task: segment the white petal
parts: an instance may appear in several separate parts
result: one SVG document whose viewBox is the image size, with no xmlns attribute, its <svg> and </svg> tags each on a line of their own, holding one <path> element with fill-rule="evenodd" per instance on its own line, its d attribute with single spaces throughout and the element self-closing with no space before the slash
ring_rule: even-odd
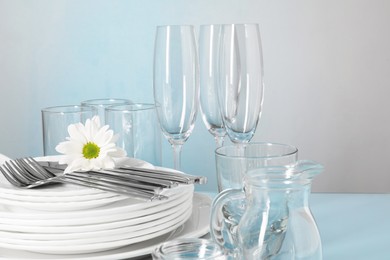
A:
<svg viewBox="0 0 390 260">
<path fill-rule="evenodd" d="M 66 155 L 62 156 L 59 160 L 59 164 L 67 164 L 69 165 L 74 161 L 78 159 L 84 159 L 82 155 L 80 154 L 73 154 L 69 155 Z"/>
<path fill-rule="evenodd" d="M 76 159 L 75 159 L 70 163 L 69 163 L 67 168 L 65 169 L 64 173 L 67 173 L 79 170 L 80 169 L 82 165 L 85 160 L 86 159 L 80 158 Z"/>
<path fill-rule="evenodd" d="M 91 160 L 85 159 L 82 161 L 82 163 L 80 168 L 82 171 L 86 171 L 91 170 L 92 166 L 91 165 Z"/>
<path fill-rule="evenodd" d="M 84 132 L 80 131 L 80 127 L 83 127 L 81 123 L 77 124 L 72 124 L 68 126 L 68 131 L 70 138 L 70 140 L 75 140 L 82 143 L 86 143 L 87 142 L 86 137 L 83 133 Z"/>
<path fill-rule="evenodd" d="M 93 137 L 92 132 L 92 123 L 90 119 L 87 119 L 85 124 L 84 127 L 85 134 L 87 138 L 89 141 L 92 140 Z"/>
<path fill-rule="evenodd" d="M 111 142 L 116 143 L 120 137 L 120 135 L 118 134 L 116 134 L 112 136 L 111 141 Z"/>
<path fill-rule="evenodd" d="M 106 143 L 110 142 L 111 138 L 110 133 L 107 134 L 107 129 L 110 127 L 107 125 L 99 129 L 99 130 L 93 138 L 93 141 L 100 146 L 104 146 Z"/>
<path fill-rule="evenodd" d="M 92 120 L 98 129 L 99 127 L 100 129 L 101 124 L 100 117 L 98 116 L 94 116 L 92 119 Z"/>
<path fill-rule="evenodd" d="M 117 146 L 116 150 L 112 151 L 109 152 L 108 155 L 115 158 L 119 158 L 127 156 L 127 155 L 126 151 L 118 147 Z"/>
<path fill-rule="evenodd" d="M 96 170 L 97 169 L 102 169 L 104 165 L 103 166 L 103 161 L 101 159 L 95 158 L 97 159 L 92 159 L 94 160 L 93 164 Z"/>
<path fill-rule="evenodd" d="M 115 164 L 114 160 L 110 157 L 105 157 L 103 161 L 103 168 L 106 169 L 111 169 L 115 168 Z"/>
<path fill-rule="evenodd" d="M 107 153 L 105 152 L 109 151 L 113 149 L 116 149 L 115 144 L 111 143 L 109 143 L 104 146 L 99 147 L 101 148 L 101 152 L 103 153 Z"/>
<path fill-rule="evenodd" d="M 65 154 L 81 154 L 82 152 L 83 144 L 82 144 L 78 142 L 68 141 L 64 141 L 66 142 L 61 142 L 61 143 L 57 145 L 55 149 L 60 153 Z"/>
</svg>

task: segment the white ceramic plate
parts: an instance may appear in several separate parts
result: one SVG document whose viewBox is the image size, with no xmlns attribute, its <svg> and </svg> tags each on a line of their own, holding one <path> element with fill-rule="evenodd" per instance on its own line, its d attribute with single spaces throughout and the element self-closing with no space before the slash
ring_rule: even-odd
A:
<svg viewBox="0 0 390 260">
<path fill-rule="evenodd" d="M 138 243 L 107 251 L 97 253 L 81 254 L 67 255 L 34 253 L 21 250 L 10 249 L 4 248 L 0 246 L 0 259 L 5 260 L 16 260 L 14 259 L 23 260 L 51 259 L 62 260 L 68 259 L 91 260 L 107 260 L 114 259 L 112 260 L 127 259 L 147 255 L 159 244 L 168 240 L 176 239 L 182 237 L 199 237 L 208 233 L 209 227 L 209 219 L 211 200 L 207 195 L 194 193 L 193 208 L 191 217 L 179 228 L 174 231 L 174 232 Z"/>
<path fill-rule="evenodd" d="M 81 196 L 67 196 L 63 197 L 59 196 L 36 196 L 22 195 L 6 193 L 1 193 L 0 191 L 0 198 L 7 199 L 13 201 L 18 201 L 35 203 L 39 202 L 40 203 L 44 202 L 49 203 L 60 203 L 86 201 L 101 199 L 115 197 L 119 197 L 126 198 L 126 196 L 113 193 L 103 192 L 101 193 L 89 194 Z"/>
<path fill-rule="evenodd" d="M 179 209 L 186 206 L 190 205 L 189 200 L 193 197 L 188 195 L 180 199 L 179 204 L 161 211 L 159 211 L 153 214 L 148 214 L 144 216 L 138 218 L 134 218 L 126 219 L 115 221 L 96 224 L 83 224 L 64 226 L 34 226 L 12 225 L 0 224 L 0 230 L 5 231 L 28 233 L 49 234 L 61 234 L 78 233 L 89 232 L 104 231 L 126 227 L 133 226 L 152 221 L 159 218 L 164 217 L 175 212 Z"/>
<path fill-rule="evenodd" d="M 89 225 L 93 224 L 108 223 L 131 219 L 138 219 L 138 221 L 142 221 L 141 217 L 155 214 L 176 206 L 179 204 L 189 200 L 193 193 L 194 188 L 193 185 L 182 185 L 173 189 L 167 190 L 166 194 L 169 194 L 169 199 L 165 200 L 148 202 L 141 202 L 131 198 L 110 204 L 97 209 L 79 211 L 63 212 L 56 214 L 52 212 L 15 212 L 13 208 L 10 208 L 0 205 L 0 224 L 4 225 L 25 226 L 40 226 L 44 227 L 49 226 L 55 227 L 60 226 Z M 42 233 L 46 228 L 38 232 Z"/>
<path fill-rule="evenodd" d="M 85 200 L 81 201 L 65 202 L 33 202 L 14 200 L 7 199 L 0 196 L 0 204 L 5 205 L 9 207 L 16 208 L 20 207 L 24 209 L 29 209 L 37 211 L 53 211 L 57 213 L 64 211 L 68 211 L 83 210 L 100 207 L 111 203 L 125 199 L 125 197 L 119 196 L 114 196 L 97 199 Z"/>
<path fill-rule="evenodd" d="M 5 237 L 0 237 L 0 245 L 9 248 L 15 248 L 35 252 L 63 254 L 67 254 L 97 252 L 143 241 L 151 238 L 171 231 L 173 227 L 183 223 L 190 217 L 192 206 L 190 203 L 188 206 L 180 208 L 179 210 L 165 217 L 150 222 L 140 226 L 124 227 L 119 230 L 122 233 L 109 236 L 92 236 L 88 238 L 81 239 L 59 240 L 36 240 L 16 239 Z M 139 230 L 131 230 L 132 228 Z"/>
<path fill-rule="evenodd" d="M 30 233 L 20 232 L 4 231 L 0 231 L 0 238 L 2 241 L 12 243 L 11 241 L 6 239 L 26 240 L 35 241 L 60 241 L 66 243 L 66 240 L 85 240 L 93 238 L 107 237 L 121 235 L 125 233 L 136 232 L 141 230 L 150 229 L 159 224 L 172 220 L 176 217 L 192 207 L 192 203 L 185 203 L 185 204 L 178 206 L 173 209 L 167 210 L 167 213 L 156 218 L 156 216 L 148 216 L 144 218 L 144 222 L 134 225 L 133 226 L 131 222 L 128 226 L 117 228 L 102 230 L 94 230 L 89 232 L 71 233 Z M 46 227 L 42 227 L 43 230 Z"/>
<path fill-rule="evenodd" d="M 0 241 L 0 247 L 23 250 L 47 254 L 72 254 L 70 255 L 79 254 L 92 253 L 99 252 L 116 248 L 144 241 L 167 233 L 175 229 L 179 226 L 183 224 L 191 215 L 191 211 L 188 210 L 185 214 L 180 214 L 175 221 L 175 223 L 169 222 L 159 225 L 155 232 L 149 233 L 139 232 L 143 234 L 139 234 L 136 237 L 126 238 L 126 234 L 117 240 L 105 242 L 89 243 L 84 244 L 62 245 L 41 245 L 44 243 L 27 243 L 22 245 L 20 244 L 11 244 Z"/>
</svg>

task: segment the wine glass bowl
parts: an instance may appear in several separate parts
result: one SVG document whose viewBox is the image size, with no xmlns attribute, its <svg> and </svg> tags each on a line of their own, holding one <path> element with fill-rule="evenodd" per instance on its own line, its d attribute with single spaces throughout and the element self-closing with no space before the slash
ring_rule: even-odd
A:
<svg viewBox="0 0 390 260">
<path fill-rule="evenodd" d="M 156 108 L 160 126 L 164 135 L 172 146 L 174 151 L 174 169 L 180 169 L 180 160 L 181 148 L 191 134 L 194 127 L 199 99 L 199 66 L 193 25 L 168 25 L 166 26 L 158 26 L 156 31 L 154 61 L 153 85 Z"/>
<path fill-rule="evenodd" d="M 218 100 L 226 130 L 230 140 L 234 143 L 246 143 L 250 141 L 255 133 L 262 110 L 263 96 L 263 67 L 261 41 L 259 26 L 256 24 L 230 24 L 221 26 L 221 30 L 219 50 L 219 84 L 217 84 Z"/>
</svg>

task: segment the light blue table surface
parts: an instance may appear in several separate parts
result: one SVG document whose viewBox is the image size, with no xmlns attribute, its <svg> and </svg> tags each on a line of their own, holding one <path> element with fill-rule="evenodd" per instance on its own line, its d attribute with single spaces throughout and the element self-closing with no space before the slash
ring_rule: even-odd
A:
<svg viewBox="0 0 390 260">
<path fill-rule="evenodd" d="M 313 193 L 310 198 L 310 205 L 320 231 L 323 249 L 323 259 L 336 260 L 340 259 L 367 260 L 386 260 L 390 259 L 390 194 L 353 194 Z"/>
<path fill-rule="evenodd" d="M 324 260 L 390 260 L 390 194 L 363 194 L 341 193 L 312 193 L 310 197 L 310 206 L 318 227 L 320 231 L 322 243 Z M 211 198 L 217 194 L 210 193 Z"/>
</svg>

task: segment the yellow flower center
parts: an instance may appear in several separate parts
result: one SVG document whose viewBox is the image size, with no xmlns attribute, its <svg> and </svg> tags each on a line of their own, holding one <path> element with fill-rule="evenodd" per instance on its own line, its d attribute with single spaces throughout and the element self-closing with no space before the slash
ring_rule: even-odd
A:
<svg viewBox="0 0 390 260">
<path fill-rule="evenodd" d="M 86 159 L 90 159 L 97 158 L 99 155 L 100 151 L 100 147 L 94 143 L 90 142 L 88 142 L 83 146 L 83 150 L 82 151 L 83 155 Z"/>
</svg>

